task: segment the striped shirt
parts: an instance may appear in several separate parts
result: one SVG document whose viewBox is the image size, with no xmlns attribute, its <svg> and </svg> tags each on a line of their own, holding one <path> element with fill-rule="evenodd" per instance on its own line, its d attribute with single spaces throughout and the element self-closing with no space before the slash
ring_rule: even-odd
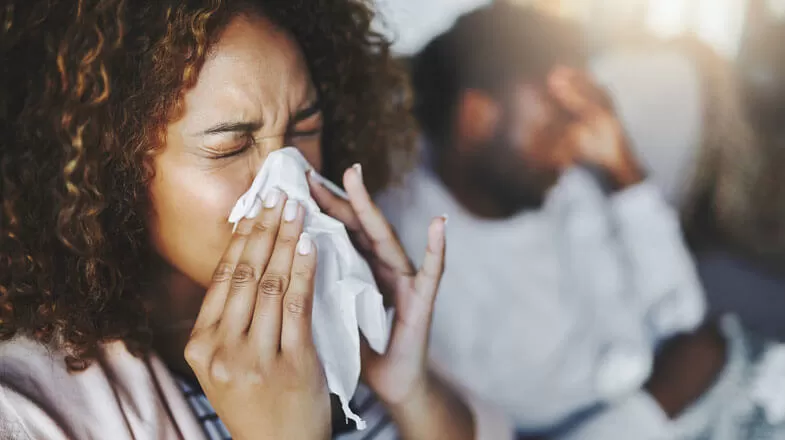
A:
<svg viewBox="0 0 785 440">
<path fill-rule="evenodd" d="M 351 424 L 340 429 L 336 428 L 336 432 L 333 438 L 337 440 L 393 440 L 398 439 L 397 431 L 385 409 L 368 388 L 361 385 L 358 389 L 350 405 L 355 413 L 361 416 L 367 424 L 367 428 L 362 431 L 356 430 Z M 198 420 L 209 440 L 232 440 L 231 435 L 217 415 L 201 388 L 195 385 L 190 381 L 174 374 L 174 376 L 180 389 Z"/>
</svg>

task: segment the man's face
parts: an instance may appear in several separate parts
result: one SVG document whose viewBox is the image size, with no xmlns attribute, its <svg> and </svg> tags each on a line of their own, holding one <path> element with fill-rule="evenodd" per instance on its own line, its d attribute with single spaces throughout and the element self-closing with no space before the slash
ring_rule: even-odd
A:
<svg viewBox="0 0 785 440">
<path fill-rule="evenodd" d="M 507 212 L 512 213 L 528 208 L 539 207 L 543 202 L 547 192 L 556 182 L 562 170 L 569 166 L 572 156 L 568 147 L 563 141 L 563 134 L 570 121 L 569 117 L 555 105 L 544 90 L 532 85 L 514 86 L 510 93 L 501 100 L 494 100 L 499 117 L 487 119 L 495 125 L 486 138 L 476 138 L 468 160 L 469 170 L 474 181 L 486 187 L 487 192 L 494 195 Z"/>
</svg>

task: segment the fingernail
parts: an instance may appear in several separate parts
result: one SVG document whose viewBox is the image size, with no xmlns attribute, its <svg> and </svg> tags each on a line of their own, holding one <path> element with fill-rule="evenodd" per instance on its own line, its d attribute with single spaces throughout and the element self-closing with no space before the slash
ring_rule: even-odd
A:
<svg viewBox="0 0 785 440">
<path fill-rule="evenodd" d="M 275 207 L 278 203 L 280 199 L 281 193 L 277 188 L 274 188 L 269 191 L 265 197 L 264 202 L 264 208 L 271 208 Z"/>
<path fill-rule="evenodd" d="M 354 163 L 356 164 L 352 165 L 352 168 L 356 170 L 361 179 L 361 181 L 363 176 L 362 171 L 362 167 L 360 163 Z"/>
<path fill-rule="evenodd" d="M 441 216 L 443 220 L 443 224 L 445 228 L 445 230 L 448 224 L 449 218 L 450 217 L 446 214 L 444 214 Z"/>
<path fill-rule="evenodd" d="M 287 222 L 291 222 L 295 220 L 297 216 L 298 212 L 299 204 L 296 200 L 288 200 L 284 208 L 284 220 Z"/>
<path fill-rule="evenodd" d="M 312 252 L 313 248 L 313 244 L 311 239 L 308 233 L 303 232 L 300 236 L 297 247 L 297 250 L 300 255 L 308 255 Z"/>
</svg>

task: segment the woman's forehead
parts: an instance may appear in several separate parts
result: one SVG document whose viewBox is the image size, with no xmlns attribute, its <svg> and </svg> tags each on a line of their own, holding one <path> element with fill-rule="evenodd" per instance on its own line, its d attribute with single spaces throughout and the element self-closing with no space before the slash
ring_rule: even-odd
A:
<svg viewBox="0 0 785 440">
<path fill-rule="evenodd" d="M 259 83 L 257 79 L 262 79 L 264 83 L 278 86 L 277 82 L 303 82 L 307 77 L 306 64 L 299 46 L 291 35 L 266 18 L 253 16 L 239 15 L 230 21 L 210 51 L 199 77 L 210 77 L 217 76 L 219 81 L 224 78 L 243 79 L 250 82 Z"/>
<path fill-rule="evenodd" d="M 229 23 L 211 50 L 200 72 L 195 87 L 186 93 L 186 108 L 188 112 L 196 111 L 204 118 L 209 118 L 210 113 L 226 117 L 226 111 L 237 113 L 237 117 L 246 117 L 251 113 L 262 111 L 271 111 L 271 107 L 289 113 L 310 99 L 313 93 L 307 69 L 300 50 L 293 38 L 266 19 L 238 16 Z"/>
</svg>

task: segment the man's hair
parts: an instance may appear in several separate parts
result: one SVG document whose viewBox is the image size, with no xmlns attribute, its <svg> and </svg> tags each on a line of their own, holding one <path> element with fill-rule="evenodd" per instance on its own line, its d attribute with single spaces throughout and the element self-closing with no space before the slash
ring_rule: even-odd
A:
<svg viewBox="0 0 785 440">
<path fill-rule="evenodd" d="M 582 69 L 585 63 L 586 54 L 579 26 L 569 21 L 528 7 L 517 6 L 503 1 L 470 12 L 460 17 L 451 29 L 432 40 L 412 61 L 412 81 L 415 94 L 415 115 L 425 136 L 437 149 L 449 144 L 457 103 L 462 92 L 468 89 L 478 89 L 502 97 L 506 87 L 515 81 L 524 80 L 536 83 L 543 82 L 550 71 L 559 64 Z"/>
</svg>

